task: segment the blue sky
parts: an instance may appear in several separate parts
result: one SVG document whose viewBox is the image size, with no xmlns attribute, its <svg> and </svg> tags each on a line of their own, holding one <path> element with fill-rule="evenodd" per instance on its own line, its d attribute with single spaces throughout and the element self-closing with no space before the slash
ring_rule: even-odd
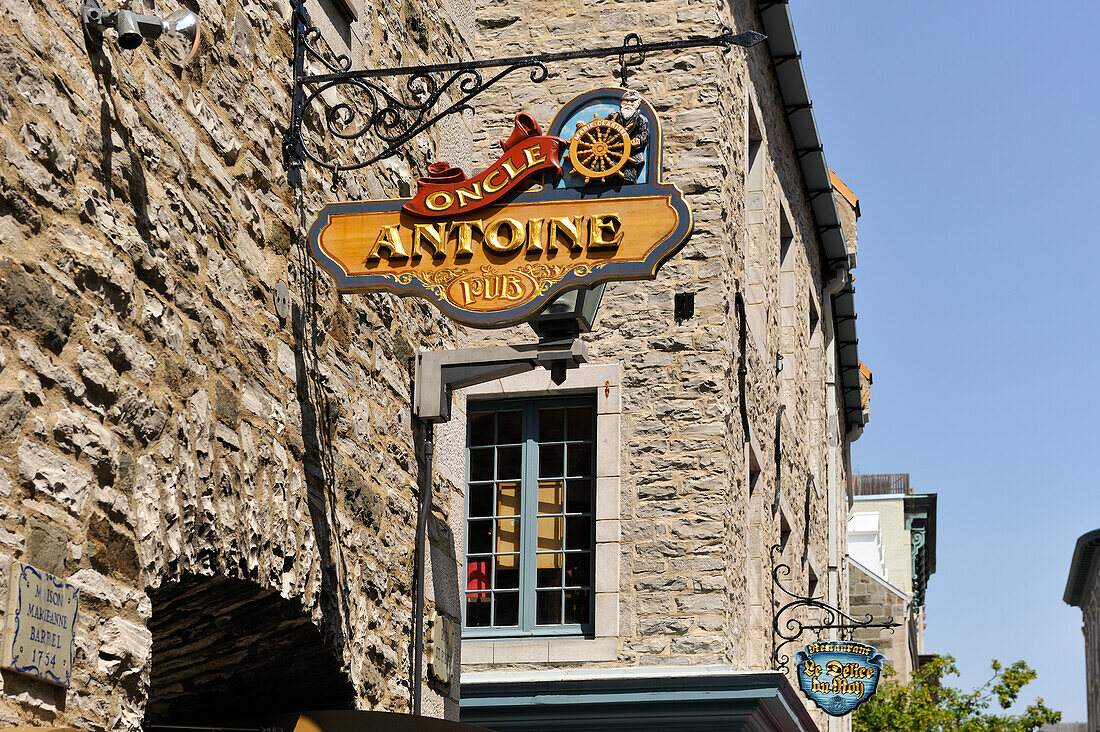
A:
<svg viewBox="0 0 1100 732">
<path fill-rule="evenodd" d="M 1061 602 L 1076 537 L 1100 526 L 1100 487 L 1095 464 L 1100 452 L 1100 391 L 1097 380 L 1100 257 L 1096 225 L 1100 139 L 1096 36 L 1100 28 L 1100 2 L 1069 0 L 1037 5 L 1019 0 L 902 3 L 879 0 L 792 0 L 791 9 L 828 162 L 861 199 L 859 266 L 855 273 L 861 358 L 874 370 L 871 423 L 852 451 L 857 472 L 908 472 L 917 491 L 939 493 L 938 568 L 928 588 L 927 650 L 957 656 L 965 689 L 984 682 L 990 659 L 1024 659 L 1040 673 L 1022 698 L 1040 697 L 1065 713 L 1062 721 L 1085 721 L 1084 653 L 1080 611 Z"/>
</svg>

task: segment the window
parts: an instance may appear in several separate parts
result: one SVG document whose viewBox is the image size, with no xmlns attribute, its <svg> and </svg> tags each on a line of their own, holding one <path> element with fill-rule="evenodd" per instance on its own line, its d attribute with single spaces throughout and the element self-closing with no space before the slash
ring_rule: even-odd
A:
<svg viewBox="0 0 1100 732">
<path fill-rule="evenodd" d="M 466 579 L 464 626 L 468 635 L 563 634 L 590 634 L 593 624 L 595 441 L 596 408 L 592 397 L 470 402 L 467 434 Z"/>
<path fill-rule="evenodd" d="M 767 302 L 768 256 L 770 249 L 767 233 L 766 191 L 769 177 L 766 171 L 768 154 L 756 105 L 750 100 L 748 111 L 744 185 L 745 217 L 745 298 L 749 330 L 761 357 L 768 360 L 766 345 L 768 325 Z"/>
</svg>

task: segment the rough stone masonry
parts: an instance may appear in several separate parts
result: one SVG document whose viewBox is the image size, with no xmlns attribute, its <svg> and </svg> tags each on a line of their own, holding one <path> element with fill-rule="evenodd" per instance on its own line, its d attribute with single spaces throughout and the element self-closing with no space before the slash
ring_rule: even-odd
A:
<svg viewBox="0 0 1100 732">
<path fill-rule="evenodd" d="M 384 296 L 339 298 L 305 256 L 301 234 L 329 189 L 313 168 L 300 195 L 289 190 L 281 149 L 290 106 L 290 8 L 286 0 L 201 0 L 185 3 L 202 15 L 204 42 L 199 58 L 183 70 L 170 66 L 153 44 L 124 52 L 109 32 L 102 59 L 91 56 L 81 32 L 77 0 L 11 0 L 0 15 L 0 439 L 0 595 L 6 596 L 10 563 L 17 559 L 69 580 L 81 593 L 71 689 L 57 688 L 4 670 L 0 679 L 0 724 L 138 730 L 153 699 L 165 715 L 202 709 L 190 693 L 234 683 L 247 707 L 250 677 L 278 689 L 318 670 L 269 653 L 293 637 L 296 649 L 326 659 L 347 690 L 342 704 L 401 712 L 408 706 L 417 463 L 410 426 L 408 360 L 415 348 L 452 344 L 459 334 L 428 307 Z M 468 56 L 468 18 L 443 0 L 361 7 L 354 34 L 365 41 L 357 66 L 424 63 Z M 396 196 L 411 177 L 460 137 L 452 126 L 418 140 L 407 153 L 342 182 L 341 196 Z M 453 596 L 455 549 L 447 526 L 455 488 L 439 478 L 432 532 L 436 560 L 434 593 Z M 186 609 L 197 592 L 212 618 L 206 639 L 188 636 Z M 431 714 L 456 716 L 457 685 L 436 688 Z M 289 282 L 292 300 L 288 321 L 278 319 L 270 302 L 278 280 Z M 167 13 L 175 7 L 137 2 L 133 11 Z M 457 620 L 456 598 L 439 607 Z"/>
<path fill-rule="evenodd" d="M 609 656 L 558 653 L 527 643 L 492 642 L 493 653 L 481 652 L 474 641 L 463 646 L 465 672 L 596 666 L 728 665 L 741 670 L 772 670 L 772 618 L 785 597 L 773 589 L 771 572 L 776 561 L 793 568 L 786 585 L 802 593 L 825 591 L 828 556 L 828 449 L 844 442 L 843 426 L 827 398 L 828 366 L 822 324 L 826 268 L 766 43 L 748 51 L 705 49 L 653 55 L 627 79 L 654 107 L 664 130 L 664 177 L 687 193 L 696 223 L 692 240 L 652 281 L 609 285 L 590 342 L 591 362 L 622 366 L 621 467 L 611 531 L 617 532 L 619 557 L 596 568 L 597 579 L 608 570 L 619 594 L 615 652 Z M 502 57 L 619 44 L 627 33 L 638 32 L 646 42 L 760 29 L 755 2 L 482 0 L 478 4 L 477 47 L 488 56 Z M 492 90 L 475 138 L 482 165 L 493 160 L 493 143 L 515 113 L 528 112 L 545 126 L 564 103 L 589 89 L 619 86 L 617 57 L 556 65 L 545 86 L 517 85 Z M 844 554 L 845 481 L 850 469 L 842 459 L 836 468 L 841 488 L 833 507 L 840 556 Z M 695 317 L 675 320 L 672 300 L 677 292 L 694 293 Z M 520 331 L 478 334 L 490 341 L 530 338 Z M 773 561 L 769 548 L 781 543 L 782 554 Z M 854 214 L 845 235 L 855 242 Z"/>
</svg>

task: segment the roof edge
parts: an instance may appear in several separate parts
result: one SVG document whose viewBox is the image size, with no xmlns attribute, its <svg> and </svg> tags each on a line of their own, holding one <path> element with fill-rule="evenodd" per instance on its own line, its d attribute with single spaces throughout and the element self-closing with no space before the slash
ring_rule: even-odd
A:
<svg viewBox="0 0 1100 732">
<path fill-rule="evenodd" d="M 1081 607 L 1091 583 L 1099 568 L 1100 560 L 1100 529 L 1096 529 L 1083 535 L 1078 538 L 1070 565 L 1070 569 L 1065 591 L 1063 597 L 1064 602 L 1072 606 Z"/>
<path fill-rule="evenodd" d="M 884 588 L 893 593 L 903 600 L 909 603 L 910 599 L 905 592 L 898 588 L 869 568 L 864 565 L 849 554 L 847 557 L 848 562 L 856 567 L 871 579 L 884 587 Z"/>
<path fill-rule="evenodd" d="M 829 170 L 831 182 L 835 190 L 853 207 L 856 217 L 860 217 L 860 210 L 859 199 L 845 182 L 830 168 Z"/>
<path fill-rule="evenodd" d="M 818 237 L 826 258 L 825 270 L 847 272 L 847 284 L 840 294 L 833 297 L 833 318 L 850 325 L 851 337 L 838 341 L 837 347 L 845 420 L 849 429 L 865 426 L 860 384 L 858 340 L 855 336 L 855 311 L 850 259 L 834 197 L 832 178 L 823 150 L 807 86 L 799 48 L 795 36 L 788 0 L 778 0 L 758 8 L 772 61 L 773 72 L 777 81 L 802 172 L 809 205 Z M 815 196 L 816 192 L 826 191 L 830 195 Z"/>
</svg>

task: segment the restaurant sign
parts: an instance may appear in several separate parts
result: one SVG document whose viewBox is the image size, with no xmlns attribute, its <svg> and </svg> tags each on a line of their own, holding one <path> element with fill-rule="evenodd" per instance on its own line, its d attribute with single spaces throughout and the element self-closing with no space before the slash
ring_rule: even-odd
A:
<svg viewBox="0 0 1100 732">
<path fill-rule="evenodd" d="M 811 644 L 796 654 L 795 659 L 801 690 L 819 707 L 829 715 L 842 716 L 853 711 L 876 692 L 885 659 L 875 648 L 864 644 L 847 641 L 823 641 Z"/>
<path fill-rule="evenodd" d="M 488 329 L 515 324 L 534 314 L 563 291 L 616 280 L 653 278 L 663 263 L 684 245 L 692 231 L 692 215 L 678 187 L 662 182 L 661 131 L 654 109 L 636 92 L 608 88 L 585 93 L 564 106 L 545 133 L 530 114 L 517 114 L 511 135 L 500 143 L 502 156 L 473 177 L 443 161 L 431 164 L 412 198 L 333 203 L 323 208 L 308 237 L 312 256 L 342 292 L 381 291 L 426 298 L 456 322 Z"/>
</svg>

